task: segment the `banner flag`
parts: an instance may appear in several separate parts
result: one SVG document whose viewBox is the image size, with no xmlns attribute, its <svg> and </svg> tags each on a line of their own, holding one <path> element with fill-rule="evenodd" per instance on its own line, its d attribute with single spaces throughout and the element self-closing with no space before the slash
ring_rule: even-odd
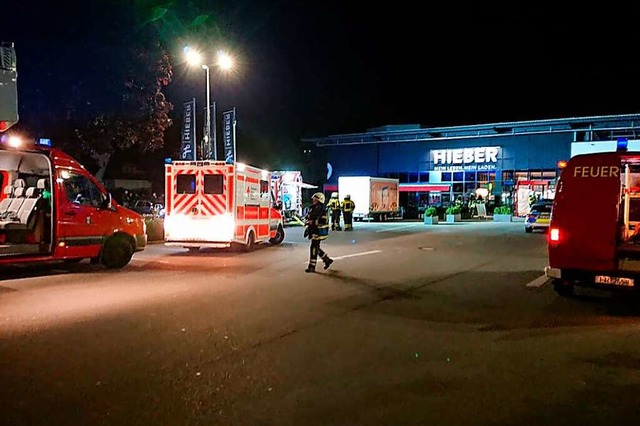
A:
<svg viewBox="0 0 640 426">
<path fill-rule="evenodd" d="M 195 97 L 192 101 L 186 102 L 184 106 L 182 132 L 182 144 L 180 150 L 180 160 L 189 161 L 196 161 L 195 123 Z"/>
<path fill-rule="evenodd" d="M 234 164 L 236 157 L 235 124 L 236 126 L 236 112 L 235 107 L 233 110 L 227 111 L 223 113 L 223 130 L 224 142 L 225 162 L 228 164 Z"/>
</svg>

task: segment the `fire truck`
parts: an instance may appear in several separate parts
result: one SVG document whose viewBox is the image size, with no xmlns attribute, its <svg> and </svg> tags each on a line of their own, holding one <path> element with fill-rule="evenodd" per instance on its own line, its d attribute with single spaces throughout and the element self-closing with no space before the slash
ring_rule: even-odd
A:
<svg viewBox="0 0 640 426">
<path fill-rule="evenodd" d="M 8 129 L 18 121 L 16 83 L 15 51 L 12 44 L 0 42 L 0 266 L 55 262 L 77 262 L 89 257 L 92 263 L 101 263 L 109 268 L 121 268 L 129 263 L 134 253 L 145 249 L 147 241 L 145 222 L 142 216 L 118 204 L 101 184 L 79 163 L 65 152 L 51 147 L 46 139 L 39 142 L 28 141 Z"/>
<path fill-rule="evenodd" d="M 561 173 L 552 210 L 548 239 L 549 266 L 545 268 L 546 276 L 552 280 L 556 292 L 562 296 L 570 296 L 576 287 L 594 287 L 607 290 L 637 290 L 640 286 L 640 152 L 626 152 L 626 141 L 622 139 L 616 152 L 602 152 L 578 155 L 571 158 Z"/>
<path fill-rule="evenodd" d="M 201 247 L 220 248 L 239 246 L 248 252 L 258 243 L 280 244 L 285 238 L 282 214 L 276 206 L 270 189 L 271 172 L 238 162 L 230 164 L 222 161 L 176 161 L 165 165 L 165 217 L 164 221 L 165 245 L 184 247 L 193 252 L 198 251 Z"/>
</svg>

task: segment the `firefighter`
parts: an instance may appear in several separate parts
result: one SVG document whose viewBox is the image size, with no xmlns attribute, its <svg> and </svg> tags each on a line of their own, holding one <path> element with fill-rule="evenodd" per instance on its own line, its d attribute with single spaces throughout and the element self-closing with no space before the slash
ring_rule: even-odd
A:
<svg viewBox="0 0 640 426">
<path fill-rule="evenodd" d="M 323 193 L 319 192 L 312 195 L 312 205 L 309 212 L 306 217 L 306 224 L 305 235 L 311 240 L 309 263 L 304 272 L 310 273 L 315 272 L 318 254 L 324 263 L 324 269 L 328 268 L 334 262 L 320 247 L 321 242 L 327 238 L 329 233 L 329 222 L 326 208 L 324 204 L 325 198 Z"/>
<path fill-rule="evenodd" d="M 355 207 L 355 203 L 351 199 L 350 195 L 346 195 L 342 203 L 342 210 L 344 219 L 345 227 L 345 231 L 353 231 L 353 214 Z"/>
<path fill-rule="evenodd" d="M 327 206 L 331 213 L 331 230 L 339 231 L 343 230 L 340 225 L 341 207 L 341 204 L 339 200 L 337 192 L 333 192 Z"/>
</svg>

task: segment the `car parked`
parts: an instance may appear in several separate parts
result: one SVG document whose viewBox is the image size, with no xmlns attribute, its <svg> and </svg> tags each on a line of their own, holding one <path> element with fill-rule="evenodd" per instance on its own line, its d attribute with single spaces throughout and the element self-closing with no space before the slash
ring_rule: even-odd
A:
<svg viewBox="0 0 640 426">
<path fill-rule="evenodd" d="M 548 230 L 550 222 L 552 210 L 552 200 L 545 200 L 540 202 L 536 202 L 531 208 L 529 213 L 526 218 L 525 223 L 525 232 L 530 233 L 536 230 L 541 230 L 545 231 Z"/>
<path fill-rule="evenodd" d="M 134 203 L 132 209 L 135 211 L 143 215 L 163 216 L 164 212 L 164 206 L 160 203 L 155 203 L 149 200 L 139 200 Z"/>
</svg>

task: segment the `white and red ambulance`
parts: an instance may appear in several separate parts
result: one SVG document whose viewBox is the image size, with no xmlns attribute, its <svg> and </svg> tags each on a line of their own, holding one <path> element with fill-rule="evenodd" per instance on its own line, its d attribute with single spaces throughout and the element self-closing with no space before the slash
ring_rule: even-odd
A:
<svg viewBox="0 0 640 426">
<path fill-rule="evenodd" d="M 201 247 L 224 248 L 237 243 L 249 251 L 258 243 L 268 242 L 272 244 L 280 244 L 284 239 L 283 216 L 274 204 L 270 187 L 271 172 L 241 163 L 228 164 L 222 161 L 176 161 L 165 165 L 165 217 L 164 221 L 165 245 L 186 247 L 191 251 L 197 251 Z"/>
</svg>

